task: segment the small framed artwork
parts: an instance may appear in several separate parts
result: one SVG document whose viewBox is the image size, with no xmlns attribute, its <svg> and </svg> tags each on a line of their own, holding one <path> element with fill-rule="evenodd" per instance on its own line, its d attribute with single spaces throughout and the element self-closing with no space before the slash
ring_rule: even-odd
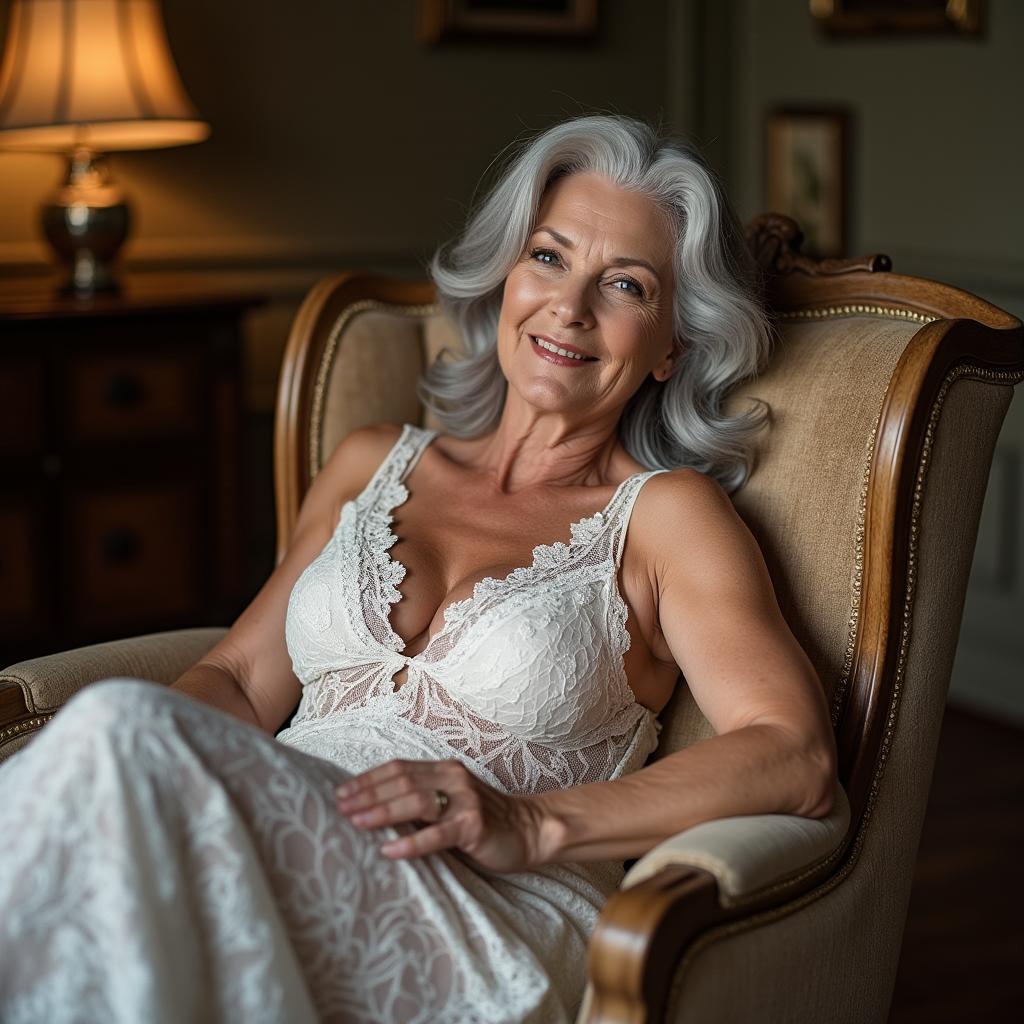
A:
<svg viewBox="0 0 1024 1024">
<path fill-rule="evenodd" d="M 977 36 L 982 30 L 984 0 L 809 0 L 810 12 L 825 31 L 835 35 L 916 34 L 953 32 Z"/>
<path fill-rule="evenodd" d="M 421 42 L 434 43 L 452 38 L 472 36 L 567 37 L 583 37 L 595 34 L 597 23 L 597 0 L 419 0 L 419 37 Z"/>
<path fill-rule="evenodd" d="M 764 190 L 767 210 L 788 215 L 796 220 L 804 234 L 804 252 L 819 257 L 844 256 L 847 242 L 849 114 L 843 110 L 789 109 L 770 111 L 765 123 Z"/>
</svg>

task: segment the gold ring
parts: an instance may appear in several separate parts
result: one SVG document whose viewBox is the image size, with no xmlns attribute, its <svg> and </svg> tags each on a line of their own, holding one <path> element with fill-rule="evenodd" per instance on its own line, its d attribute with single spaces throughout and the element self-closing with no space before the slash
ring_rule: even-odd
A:
<svg viewBox="0 0 1024 1024">
<path fill-rule="evenodd" d="M 442 790 L 438 789 L 434 791 L 438 817 L 441 817 L 448 806 L 450 801 L 448 794 Z"/>
</svg>

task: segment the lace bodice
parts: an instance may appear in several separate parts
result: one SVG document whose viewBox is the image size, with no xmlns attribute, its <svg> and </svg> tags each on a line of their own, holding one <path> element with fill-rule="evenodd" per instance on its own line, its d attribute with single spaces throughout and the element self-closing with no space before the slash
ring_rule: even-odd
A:
<svg viewBox="0 0 1024 1024">
<path fill-rule="evenodd" d="M 536 546 L 531 565 L 515 569 L 505 579 L 484 578 L 471 596 L 446 608 L 443 625 L 420 654 L 408 657 L 388 618 L 406 569 L 390 557 L 393 511 L 410 497 L 404 480 L 436 433 L 408 425 L 363 492 L 344 506 L 334 535 L 293 586 L 286 619 L 286 638 L 295 673 L 304 687 L 299 711 L 279 739 L 322 756 L 337 757 L 344 746 L 346 765 L 359 769 L 358 746 L 367 767 L 391 756 L 417 756 L 386 751 L 402 738 L 425 757 L 458 757 L 485 780 L 510 792 L 531 792 L 615 778 L 642 765 L 657 743 L 655 714 L 636 701 L 626 679 L 623 657 L 631 642 L 625 626 L 628 611 L 617 586 L 617 574 L 630 513 L 642 485 L 659 470 L 636 474 L 623 481 L 604 510 L 572 524 L 570 542 Z M 406 666 L 407 680 L 397 689 L 392 677 Z"/>
</svg>

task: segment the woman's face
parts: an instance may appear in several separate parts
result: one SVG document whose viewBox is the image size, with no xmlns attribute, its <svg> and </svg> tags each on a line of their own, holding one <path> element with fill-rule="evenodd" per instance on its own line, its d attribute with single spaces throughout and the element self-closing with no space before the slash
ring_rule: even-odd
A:
<svg viewBox="0 0 1024 1024">
<path fill-rule="evenodd" d="M 675 350 L 673 339 L 673 231 L 667 216 L 651 199 L 619 188 L 597 174 L 581 173 L 556 180 L 543 197 L 534 232 L 505 282 L 498 334 L 498 359 L 511 389 L 538 411 L 571 413 L 589 420 L 619 413 L 650 373 L 663 380 L 671 368 Z M 552 352 L 556 347 L 585 357 L 581 360 Z"/>
</svg>

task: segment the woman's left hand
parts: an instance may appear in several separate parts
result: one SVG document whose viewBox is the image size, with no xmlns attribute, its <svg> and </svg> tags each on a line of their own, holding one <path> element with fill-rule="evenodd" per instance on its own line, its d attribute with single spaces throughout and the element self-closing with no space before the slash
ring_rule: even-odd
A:
<svg viewBox="0 0 1024 1024">
<path fill-rule="evenodd" d="M 447 849 L 459 849 L 483 867 L 498 872 L 516 872 L 542 864 L 541 831 L 543 816 L 537 802 L 528 795 L 518 796 L 501 793 L 477 778 L 458 760 L 434 761 L 392 760 L 357 776 L 336 791 L 337 808 L 359 828 L 373 828 L 412 822 L 422 825 L 417 831 L 386 843 L 380 848 L 386 856 L 396 859 L 421 856 Z M 439 811 L 438 791 L 448 796 L 444 811 Z"/>
</svg>

